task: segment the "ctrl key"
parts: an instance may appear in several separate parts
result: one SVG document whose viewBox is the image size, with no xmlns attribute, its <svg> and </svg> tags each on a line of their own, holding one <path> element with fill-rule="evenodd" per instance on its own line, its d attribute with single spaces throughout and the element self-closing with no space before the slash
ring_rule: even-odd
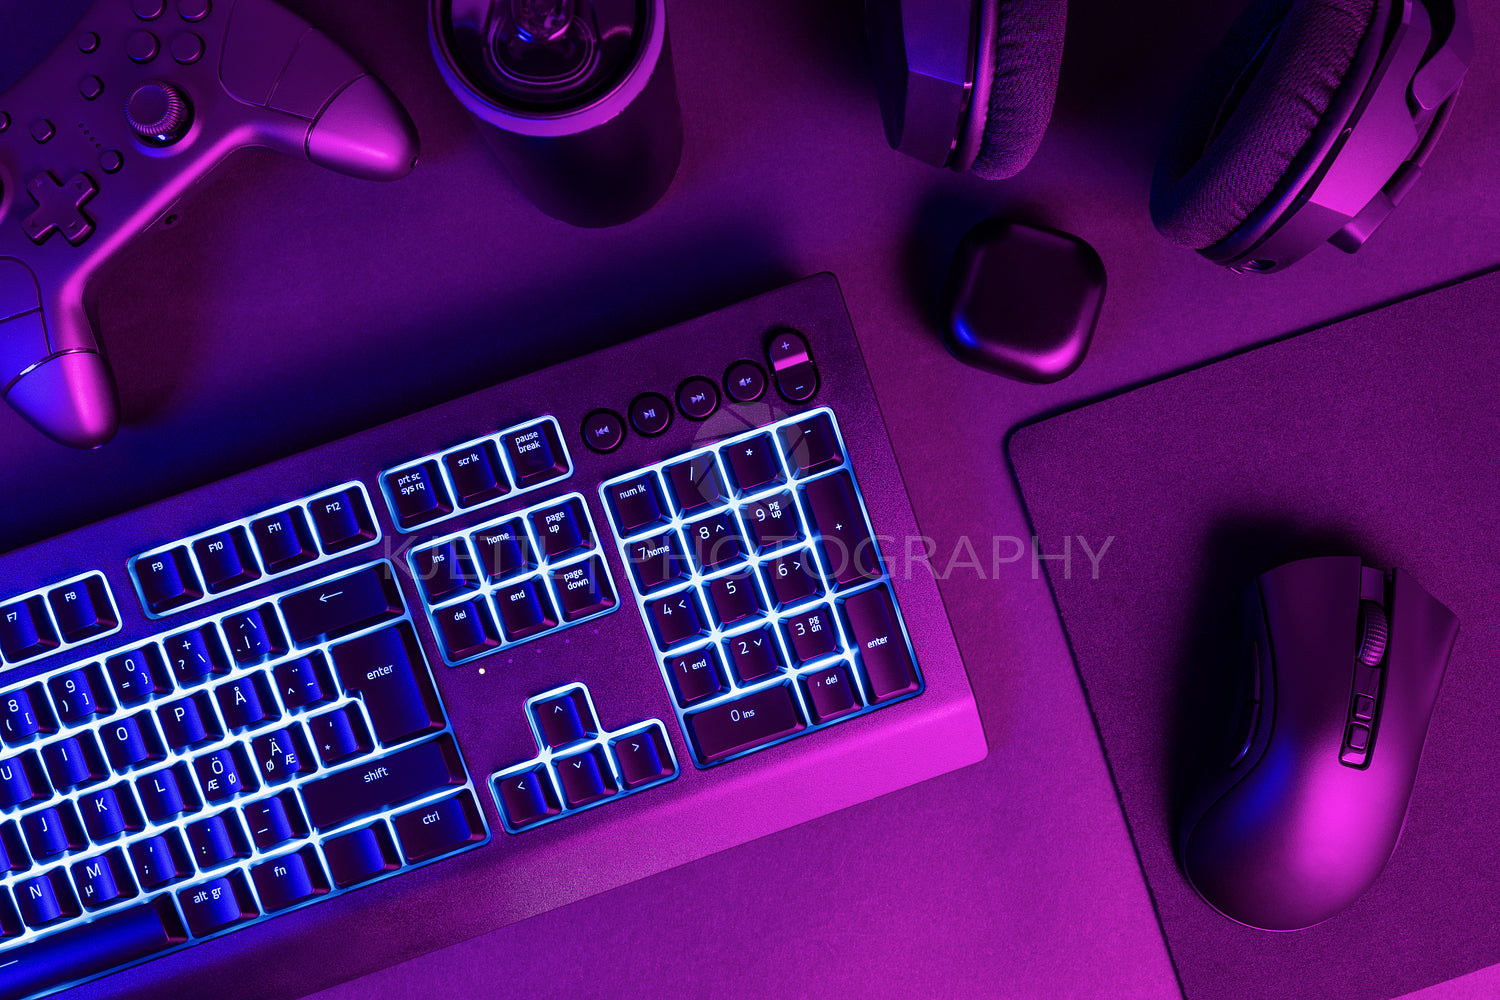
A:
<svg viewBox="0 0 1500 1000">
<path fill-rule="evenodd" d="M 0 996 L 17 997 L 39 994 L 162 952 L 188 939 L 170 896 L 163 895 L 143 905 L 108 913 L 87 923 L 55 933 L 27 944 L 7 946 L 0 972 Z"/>
<path fill-rule="evenodd" d="M 417 863 L 486 839 L 486 832 L 472 795 L 466 790 L 454 797 L 424 806 L 396 817 L 394 823 L 403 853 L 408 862 Z"/>
</svg>

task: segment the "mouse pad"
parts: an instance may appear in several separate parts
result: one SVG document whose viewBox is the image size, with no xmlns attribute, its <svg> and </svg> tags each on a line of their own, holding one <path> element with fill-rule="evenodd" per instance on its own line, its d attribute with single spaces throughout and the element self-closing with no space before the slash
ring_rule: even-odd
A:
<svg viewBox="0 0 1500 1000">
<path fill-rule="evenodd" d="M 1391 998 L 1500 961 L 1500 318 L 1500 273 L 1492 272 L 1023 426 L 1012 433 L 1007 448 L 1041 552 L 1058 558 L 1043 560 L 1181 984 L 1189 1000 L 1233 998 Z M 1240 592 L 1258 574 L 1292 558 L 1360 554 L 1370 566 L 1404 568 L 1458 615 L 1461 626 L 1432 719 L 1401 842 L 1382 874 L 1356 903 L 1329 921 L 1301 932 L 1271 933 L 1243 927 L 1218 914 L 1197 896 L 1175 864 L 1171 837 L 1173 742 L 1202 707 L 1182 703 L 1192 672 L 1214 668 Z"/>
</svg>

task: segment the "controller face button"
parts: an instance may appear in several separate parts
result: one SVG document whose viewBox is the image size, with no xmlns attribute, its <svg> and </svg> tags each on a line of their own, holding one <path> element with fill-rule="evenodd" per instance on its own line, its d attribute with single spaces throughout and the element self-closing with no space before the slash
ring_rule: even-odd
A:
<svg viewBox="0 0 1500 1000">
<path fill-rule="evenodd" d="M 31 127 L 31 136 L 38 143 L 45 143 L 51 139 L 55 134 L 55 128 L 50 120 L 43 118 L 34 122 Z"/>
<path fill-rule="evenodd" d="M 196 22 L 205 19 L 209 14 L 211 10 L 210 0 L 179 0 L 177 9 L 180 17 L 184 20 L 190 22 Z"/>
<path fill-rule="evenodd" d="M 81 80 L 79 86 L 81 95 L 88 100 L 94 100 L 103 92 L 104 86 L 103 82 L 98 76 L 88 75 Z"/>
<path fill-rule="evenodd" d="M 95 52 L 99 47 L 100 43 L 100 39 L 97 33 L 91 31 L 87 31 L 80 35 L 78 41 L 78 45 L 80 52 L 87 54 Z"/>
<path fill-rule="evenodd" d="M 133 9 L 137 17 L 143 20 L 152 20 L 161 16 L 165 9 L 164 0 L 133 0 Z"/>
<path fill-rule="evenodd" d="M 141 64 L 150 63 L 160 51 L 159 41 L 155 35 L 148 31 L 138 31 L 127 40 L 126 47 L 127 56 L 134 62 Z"/>
<path fill-rule="evenodd" d="M 111 174 L 118 172 L 123 167 L 123 156 L 118 150 L 108 150 L 101 154 L 99 161 L 100 168 L 106 173 Z"/>
<path fill-rule="evenodd" d="M 193 32 L 184 32 L 174 37 L 170 45 L 170 52 L 173 59 L 181 65 L 190 65 L 200 59 L 205 51 L 205 44 L 202 38 Z"/>
</svg>

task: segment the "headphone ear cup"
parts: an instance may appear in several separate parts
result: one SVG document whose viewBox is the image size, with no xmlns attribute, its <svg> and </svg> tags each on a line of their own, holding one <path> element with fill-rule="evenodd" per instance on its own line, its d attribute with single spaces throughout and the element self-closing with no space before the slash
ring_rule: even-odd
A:
<svg viewBox="0 0 1500 1000">
<path fill-rule="evenodd" d="M 1377 0 L 1263 0 L 1253 4 L 1237 21 L 1194 86 L 1160 156 L 1153 179 L 1150 208 L 1156 228 L 1171 241 L 1200 251 L 1231 235 L 1272 196 L 1319 125 L 1349 73 L 1357 51 L 1375 19 Z"/>
<path fill-rule="evenodd" d="M 974 174 L 993 181 L 1015 175 L 1030 161 L 1040 144 L 1052 114 L 1061 64 L 1066 23 L 1066 0 L 978 0 L 992 8 L 981 12 L 981 38 L 986 16 L 995 21 L 995 42 L 992 58 L 985 51 L 979 54 L 976 76 L 988 72 L 987 81 L 979 81 L 975 89 L 976 102 L 987 91 L 985 107 L 971 109 L 970 130 L 981 124 L 976 113 L 983 113 L 982 128 L 971 168 Z"/>
</svg>

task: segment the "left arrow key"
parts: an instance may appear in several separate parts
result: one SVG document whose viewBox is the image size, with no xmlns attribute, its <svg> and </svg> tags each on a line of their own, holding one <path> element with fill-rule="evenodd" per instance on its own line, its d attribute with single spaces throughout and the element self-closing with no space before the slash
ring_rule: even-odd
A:
<svg viewBox="0 0 1500 1000">
<path fill-rule="evenodd" d="M 299 646 L 308 646 L 327 639 L 343 636 L 402 614 L 403 603 L 389 563 L 379 562 L 344 576 L 326 580 L 280 599 L 280 607 L 290 638 Z"/>
</svg>

